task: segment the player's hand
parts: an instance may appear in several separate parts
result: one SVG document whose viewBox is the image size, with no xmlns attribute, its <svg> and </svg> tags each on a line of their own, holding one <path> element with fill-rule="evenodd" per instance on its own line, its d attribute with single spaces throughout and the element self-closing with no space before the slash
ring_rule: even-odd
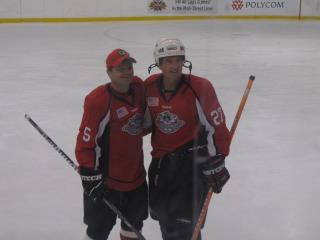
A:
<svg viewBox="0 0 320 240">
<path fill-rule="evenodd" d="M 82 185 L 85 193 L 89 196 L 93 198 L 94 202 L 95 201 L 103 196 L 105 189 L 105 187 L 103 181 L 103 177 L 101 171 L 92 169 L 90 168 L 83 167 L 79 167 L 79 173 L 82 181 Z"/>
<path fill-rule="evenodd" d="M 229 179 L 230 175 L 228 171 L 225 166 L 225 156 L 219 154 L 217 155 L 209 158 L 206 162 L 201 164 L 201 169 L 203 176 L 209 187 L 212 187 L 214 193 L 219 193 L 221 192 L 223 187 Z"/>
</svg>

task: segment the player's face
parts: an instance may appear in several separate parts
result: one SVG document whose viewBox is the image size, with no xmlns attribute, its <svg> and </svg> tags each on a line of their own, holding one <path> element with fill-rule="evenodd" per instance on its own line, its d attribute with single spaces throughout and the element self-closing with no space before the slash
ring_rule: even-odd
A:
<svg viewBox="0 0 320 240">
<path fill-rule="evenodd" d="M 168 79 L 169 80 L 176 80 L 180 79 L 182 72 L 183 65 L 184 61 L 183 57 L 179 56 L 173 56 L 171 57 L 166 57 L 162 59 L 159 65 L 159 69 L 161 70 L 163 74 L 164 80 Z"/>
<path fill-rule="evenodd" d="M 133 65 L 131 61 L 124 61 L 124 62 L 120 64 L 120 65 L 109 70 L 107 72 L 109 76 L 113 86 L 116 86 L 117 90 L 127 89 L 129 86 L 132 80 L 134 73 L 133 69 Z"/>
</svg>

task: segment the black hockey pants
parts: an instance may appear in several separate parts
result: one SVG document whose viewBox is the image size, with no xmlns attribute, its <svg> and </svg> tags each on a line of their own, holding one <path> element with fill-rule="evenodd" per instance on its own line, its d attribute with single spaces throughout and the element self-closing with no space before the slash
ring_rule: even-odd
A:
<svg viewBox="0 0 320 240">
<path fill-rule="evenodd" d="M 197 220 L 207 192 L 207 187 L 203 180 L 199 177 L 200 173 L 196 163 L 196 157 L 193 152 L 184 152 L 180 153 L 174 152 L 176 153 L 169 154 L 161 158 L 153 158 L 148 171 L 149 179 L 149 198 L 150 214 L 152 218 L 159 221 L 163 239 L 166 240 L 182 240 L 191 239 L 192 233 Z"/>
<path fill-rule="evenodd" d="M 141 230 L 143 225 L 143 221 L 148 217 L 148 193 L 147 186 L 146 182 L 134 190 L 127 192 L 122 192 L 114 191 L 110 190 L 106 195 L 106 200 L 114 204 L 121 212 L 126 218 L 137 230 Z M 95 240 L 106 240 L 116 222 L 117 215 L 103 202 L 101 200 L 94 202 L 91 198 L 84 194 L 84 223 L 87 224 L 87 235 L 91 238 Z M 121 228 L 128 231 L 131 231 L 129 227 L 123 222 L 121 222 Z"/>
</svg>

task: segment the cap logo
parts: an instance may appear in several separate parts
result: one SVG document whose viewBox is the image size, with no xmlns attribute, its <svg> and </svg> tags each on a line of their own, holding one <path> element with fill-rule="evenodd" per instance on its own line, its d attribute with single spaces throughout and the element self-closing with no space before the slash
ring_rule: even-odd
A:
<svg viewBox="0 0 320 240">
<path fill-rule="evenodd" d="M 119 56 L 123 56 L 127 54 L 126 51 L 122 50 L 119 50 L 118 53 Z"/>
</svg>

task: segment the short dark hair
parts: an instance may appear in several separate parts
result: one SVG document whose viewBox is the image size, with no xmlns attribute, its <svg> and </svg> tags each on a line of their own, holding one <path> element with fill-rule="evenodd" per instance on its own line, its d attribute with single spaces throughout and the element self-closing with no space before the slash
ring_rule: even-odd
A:
<svg viewBox="0 0 320 240">
<path fill-rule="evenodd" d="M 161 58 L 159 58 L 159 64 L 161 64 L 163 60 L 163 59 L 171 57 L 179 57 L 184 61 L 185 60 L 185 56 L 181 55 L 182 56 L 179 55 L 177 56 L 169 56 Z"/>
</svg>

